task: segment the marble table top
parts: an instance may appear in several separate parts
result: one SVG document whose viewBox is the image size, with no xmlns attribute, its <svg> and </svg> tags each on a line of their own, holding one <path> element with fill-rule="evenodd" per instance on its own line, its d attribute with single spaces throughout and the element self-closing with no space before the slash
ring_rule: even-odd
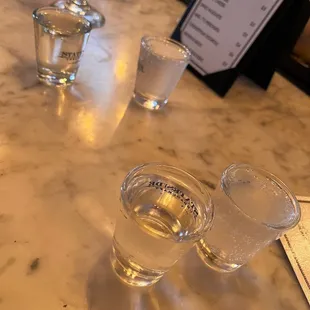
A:
<svg viewBox="0 0 310 310">
<path fill-rule="evenodd" d="M 240 78 L 224 100 L 218 97 L 190 73 L 186 71 L 166 107 L 161 113 L 151 113 L 130 103 L 135 74 L 140 38 L 143 34 L 169 35 L 185 9 L 184 4 L 171 0 L 94 0 L 90 1 L 107 17 L 106 27 L 93 31 L 86 50 L 75 86 L 65 91 L 50 89 L 38 83 L 36 77 L 33 30 L 31 14 L 34 8 L 48 4 L 49 0 L 12 0 L 0 2 L 0 188 L 1 197 L 0 220 L 0 310 L 105 309 L 170 309 L 207 309 L 224 310 L 228 309 L 303 310 L 309 307 L 280 244 L 276 243 L 259 253 L 248 265 L 229 275 L 221 275 L 208 270 L 192 251 L 173 268 L 164 279 L 151 289 L 139 291 L 125 287 L 117 281 L 110 269 L 108 258 L 114 226 L 119 210 L 119 187 L 127 171 L 140 163 L 159 161 L 179 166 L 193 173 L 212 190 L 217 182 L 223 169 L 232 162 L 247 162 L 267 169 L 278 175 L 299 195 L 308 195 L 310 186 L 310 99 L 283 78 L 276 74 L 268 91 L 264 92 L 245 79 Z"/>
</svg>

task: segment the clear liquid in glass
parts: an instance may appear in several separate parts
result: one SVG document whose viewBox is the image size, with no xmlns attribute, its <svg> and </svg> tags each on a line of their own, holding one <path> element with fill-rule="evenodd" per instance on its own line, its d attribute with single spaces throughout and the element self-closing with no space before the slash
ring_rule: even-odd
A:
<svg viewBox="0 0 310 310">
<path fill-rule="evenodd" d="M 86 46 L 90 30 L 90 26 L 85 23 L 82 18 L 69 13 L 66 14 L 55 9 L 47 9 L 42 12 L 38 11 L 34 22 L 36 42 L 37 63 L 38 71 L 38 76 L 40 80 L 49 85 L 54 85 L 58 86 L 71 84 L 75 79 L 79 66 L 81 57 Z"/>
<path fill-rule="evenodd" d="M 141 192 L 132 203 L 130 214 L 123 214 L 117 223 L 113 241 L 113 252 L 111 258 L 114 270 L 119 278 L 124 282 L 131 285 L 140 286 L 147 286 L 157 282 L 170 267 L 186 252 L 193 246 L 193 241 L 185 240 L 195 228 L 196 224 L 196 211 L 192 209 L 196 202 L 184 204 L 184 199 L 180 198 L 180 192 L 190 197 L 189 192 L 170 181 L 164 178 L 158 180 L 158 176 L 153 176 L 145 177 L 140 177 L 142 182 L 146 179 L 150 184 L 158 182 L 164 185 L 144 187 Z M 168 183 L 170 187 L 166 187 Z"/>
<path fill-rule="evenodd" d="M 136 102 L 146 108 L 154 110 L 161 109 L 168 101 L 168 97 L 176 86 L 183 72 L 187 65 L 189 58 L 189 52 L 184 47 L 163 38 L 149 38 L 147 37 L 142 39 L 135 87 L 134 94 L 133 96 Z"/>
<path fill-rule="evenodd" d="M 229 185 L 220 184 L 214 193 L 213 198 L 215 209 L 215 215 L 212 227 L 197 244 L 198 254 L 209 267 L 221 272 L 230 272 L 235 270 L 246 263 L 260 250 L 279 237 L 282 231 L 281 227 L 285 227 L 296 220 L 296 215 L 292 201 L 290 196 L 271 179 L 257 175 L 246 170 L 241 170 L 234 173 L 230 181 L 228 176 L 226 181 Z"/>
</svg>

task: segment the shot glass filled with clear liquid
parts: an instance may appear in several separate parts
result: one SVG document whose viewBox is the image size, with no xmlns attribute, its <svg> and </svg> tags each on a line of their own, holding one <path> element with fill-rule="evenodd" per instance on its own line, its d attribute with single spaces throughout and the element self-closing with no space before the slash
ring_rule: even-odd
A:
<svg viewBox="0 0 310 310">
<path fill-rule="evenodd" d="M 182 44 L 169 38 L 144 36 L 141 40 L 140 52 L 135 87 L 133 97 L 134 100 L 141 106 L 151 110 L 158 110 L 165 106 L 168 101 L 168 97 L 176 86 L 182 75 L 184 70 L 188 64 L 190 59 L 190 51 Z"/>
<path fill-rule="evenodd" d="M 201 183 L 188 173 L 177 168 L 161 164 L 146 164 L 133 169 L 126 177 L 121 188 L 122 214 L 117 222 L 113 240 L 113 250 L 111 254 L 112 266 L 117 276 L 124 282 L 129 285 L 142 287 L 154 284 L 171 268 L 184 253 L 188 251 L 210 226 L 213 218 L 213 206 L 209 194 Z"/>
<path fill-rule="evenodd" d="M 246 263 L 260 250 L 278 238 L 286 231 L 294 227 L 300 219 L 300 208 L 297 199 L 284 183 L 275 176 L 268 172 L 262 169 L 256 168 L 246 164 L 233 164 L 226 169 L 223 173 L 219 184 L 215 192 L 212 196 L 215 210 L 215 214 L 212 229 L 205 234 L 204 238 L 199 241 L 196 246 L 199 255 L 208 267 L 220 272 L 230 272 L 237 269 Z"/>
<path fill-rule="evenodd" d="M 86 46 L 91 28 L 90 22 L 78 15 L 67 10 L 61 10 L 54 7 L 38 8 L 33 13 L 35 36 L 37 67 L 38 76 L 39 80 L 48 85 L 63 86 L 69 85 L 74 82 L 79 66 L 81 57 Z"/>
</svg>

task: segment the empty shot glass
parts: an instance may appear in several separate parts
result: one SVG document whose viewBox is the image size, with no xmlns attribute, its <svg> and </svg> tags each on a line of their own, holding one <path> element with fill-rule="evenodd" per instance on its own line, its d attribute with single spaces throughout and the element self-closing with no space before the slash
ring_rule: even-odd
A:
<svg viewBox="0 0 310 310">
<path fill-rule="evenodd" d="M 197 243 L 197 252 L 208 267 L 220 272 L 230 272 L 235 270 L 246 263 L 260 250 L 278 238 L 286 231 L 292 228 L 299 222 L 301 213 L 297 199 L 284 183 L 275 176 L 268 172 L 262 169 L 256 168 L 246 164 L 233 164 L 226 169 L 223 173 L 219 184 L 215 192 L 212 196 L 215 210 L 215 214 L 212 229 L 205 234 L 204 238 Z"/>
<path fill-rule="evenodd" d="M 45 7 L 37 9 L 33 13 L 37 64 L 37 72 L 39 80 L 48 85 L 65 86 L 73 83 L 76 77 L 80 62 L 81 57 L 86 46 L 91 29 L 90 22 L 82 17 L 67 10 L 63 10 L 53 7 Z"/>
<path fill-rule="evenodd" d="M 184 70 L 188 64 L 190 59 L 190 51 L 182 44 L 169 38 L 160 37 L 144 36 L 141 40 L 140 52 L 135 87 L 133 97 L 136 102 L 143 107 L 152 110 L 157 110 L 162 108 L 168 102 L 168 98 L 180 79 Z"/>
<path fill-rule="evenodd" d="M 121 187 L 122 215 L 117 221 L 113 241 L 113 250 L 111 254 L 112 267 L 119 279 L 129 285 L 142 287 L 154 284 L 171 268 L 182 255 L 192 247 L 195 241 L 199 240 L 204 232 L 210 227 L 213 217 L 213 205 L 209 194 L 201 183 L 187 172 L 171 166 L 153 163 L 139 166 L 130 171 L 126 177 Z"/>
</svg>

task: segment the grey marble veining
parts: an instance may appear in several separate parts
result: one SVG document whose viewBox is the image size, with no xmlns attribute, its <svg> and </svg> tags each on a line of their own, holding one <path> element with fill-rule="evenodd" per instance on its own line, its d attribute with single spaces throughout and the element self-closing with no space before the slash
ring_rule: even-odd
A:
<svg viewBox="0 0 310 310">
<path fill-rule="evenodd" d="M 310 99 L 280 76 L 276 74 L 268 91 L 264 92 L 245 79 L 240 78 L 225 99 L 221 99 L 187 71 L 184 75 L 165 109 L 159 113 L 150 113 L 130 103 L 135 74 L 140 38 L 143 34 L 169 35 L 184 11 L 184 5 L 175 1 L 118 0 L 90 1 L 108 18 L 104 29 L 93 31 L 80 69 L 77 84 L 65 91 L 49 89 L 37 83 L 31 11 L 36 7 L 48 4 L 48 0 L 13 0 L 0 2 L 0 189 L 1 196 L 0 227 L 0 309 L 10 310 L 65 309 L 87 309 L 91 310 L 116 309 L 198 309 L 268 309 L 301 310 L 309 308 L 280 244 L 276 243 L 259 254 L 249 265 L 230 275 L 219 275 L 205 268 L 192 250 L 156 287 L 146 291 L 132 290 L 120 284 L 111 272 L 108 261 L 111 238 L 119 207 L 119 186 L 127 171 L 139 163 L 160 161 L 179 166 L 191 171 L 212 190 L 217 182 L 222 171 L 230 162 L 246 162 L 266 168 L 279 176 L 299 195 L 308 195 L 310 186 L 310 143 Z"/>
</svg>

